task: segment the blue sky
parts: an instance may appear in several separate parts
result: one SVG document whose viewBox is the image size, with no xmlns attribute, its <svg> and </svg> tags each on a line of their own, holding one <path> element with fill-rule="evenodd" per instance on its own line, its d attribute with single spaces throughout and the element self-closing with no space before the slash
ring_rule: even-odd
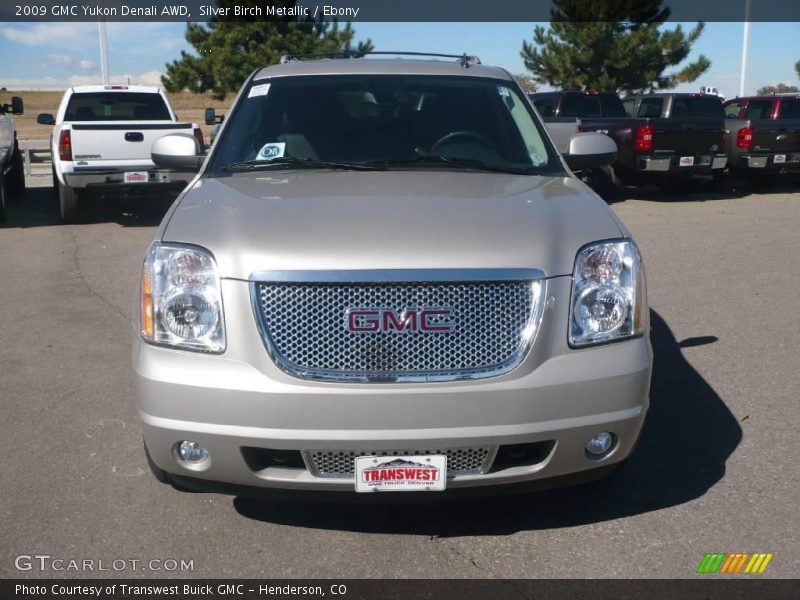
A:
<svg viewBox="0 0 800 600">
<path fill-rule="evenodd" d="M 14 60 L 0 62 L 0 85 L 12 89 L 54 89 L 99 81 L 99 47 L 96 23 L 0 23 L 0 46 L 5 52 L 12 47 Z M 514 72 L 525 72 L 519 53 L 522 40 L 532 38 L 533 23 L 357 23 L 357 39 L 372 38 L 377 50 L 430 51 L 448 53 L 466 52 L 480 56 L 484 63 L 502 66 Z M 129 78 L 134 83 L 157 84 L 167 62 L 177 57 L 182 49 L 190 50 L 183 37 L 185 26 L 180 23 L 109 23 L 110 70 L 115 81 L 123 82 Z M 751 93 L 761 86 L 778 83 L 800 84 L 792 65 L 800 58 L 800 23 L 752 23 L 746 93 Z M 707 23 L 705 32 L 694 48 L 691 58 L 701 53 L 712 59 L 712 69 L 697 82 L 683 86 L 679 90 L 697 90 L 701 84 L 715 86 L 728 98 L 738 93 L 743 23 Z"/>
</svg>

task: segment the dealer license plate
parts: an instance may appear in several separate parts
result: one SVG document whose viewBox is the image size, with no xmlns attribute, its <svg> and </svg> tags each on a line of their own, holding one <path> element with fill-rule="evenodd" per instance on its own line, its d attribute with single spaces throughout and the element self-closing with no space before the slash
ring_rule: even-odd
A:
<svg viewBox="0 0 800 600">
<path fill-rule="evenodd" d="M 776 164 L 786 163 L 786 155 L 784 154 L 776 154 L 775 156 L 774 154 L 773 162 Z"/>
<path fill-rule="evenodd" d="M 149 173 L 146 171 L 139 171 L 135 172 L 124 172 L 124 183 L 145 183 L 149 182 Z"/>
<path fill-rule="evenodd" d="M 694 157 L 692 156 L 687 156 L 685 157 L 680 157 L 679 161 L 679 165 L 682 166 L 693 166 L 694 164 Z"/>
<path fill-rule="evenodd" d="M 419 456 L 360 456 L 355 459 L 356 492 L 395 491 L 443 491 L 446 485 L 447 455 L 421 455 Z"/>
</svg>

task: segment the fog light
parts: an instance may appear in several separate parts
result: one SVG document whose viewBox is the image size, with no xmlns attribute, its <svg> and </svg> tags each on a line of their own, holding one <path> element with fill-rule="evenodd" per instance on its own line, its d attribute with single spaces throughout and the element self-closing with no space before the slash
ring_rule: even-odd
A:
<svg viewBox="0 0 800 600">
<path fill-rule="evenodd" d="M 615 435 L 609 432 L 602 432 L 589 439 L 585 447 L 585 449 L 588 455 L 593 458 L 597 458 L 608 454 L 615 444 Z"/>
<path fill-rule="evenodd" d="M 209 454 L 207 450 L 196 442 L 190 441 L 181 441 L 178 447 L 178 454 L 181 460 L 187 463 L 194 465 L 200 464 L 208 459 Z"/>
</svg>

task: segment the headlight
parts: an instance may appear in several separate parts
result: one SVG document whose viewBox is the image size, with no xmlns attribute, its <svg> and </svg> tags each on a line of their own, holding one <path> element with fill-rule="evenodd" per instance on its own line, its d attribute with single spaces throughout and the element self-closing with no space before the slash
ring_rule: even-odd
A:
<svg viewBox="0 0 800 600">
<path fill-rule="evenodd" d="M 579 251 L 575 263 L 571 299 L 569 342 L 571 346 L 576 347 L 609 342 L 641 335 L 645 327 L 647 306 L 644 273 L 638 249 L 632 241 L 607 241 L 590 244 Z"/>
<path fill-rule="evenodd" d="M 226 345 L 224 321 L 219 277 L 214 259 L 208 251 L 198 247 L 179 245 L 153 243 L 144 262 L 141 289 L 141 330 L 143 338 L 153 343 L 180 348 L 218 353 L 224 352 Z"/>
</svg>

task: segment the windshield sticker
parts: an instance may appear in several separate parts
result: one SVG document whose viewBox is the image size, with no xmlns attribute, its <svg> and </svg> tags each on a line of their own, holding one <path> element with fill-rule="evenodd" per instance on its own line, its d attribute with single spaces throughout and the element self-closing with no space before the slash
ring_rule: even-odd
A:
<svg viewBox="0 0 800 600">
<path fill-rule="evenodd" d="M 531 152 L 530 154 L 531 160 L 534 166 L 542 166 L 547 162 L 547 158 L 538 152 Z"/>
<path fill-rule="evenodd" d="M 284 156 L 286 143 L 284 142 L 277 142 L 273 143 L 268 143 L 263 146 L 257 155 L 257 159 L 262 160 L 270 160 Z"/>
<path fill-rule="evenodd" d="M 506 97 L 510 97 L 510 92 L 508 88 L 504 86 L 497 86 L 497 89 L 500 96 Z"/>
<path fill-rule="evenodd" d="M 270 87 L 269 83 L 265 84 L 262 84 L 251 87 L 248 94 L 248 98 L 259 96 L 263 96 L 267 95 Z"/>
</svg>

